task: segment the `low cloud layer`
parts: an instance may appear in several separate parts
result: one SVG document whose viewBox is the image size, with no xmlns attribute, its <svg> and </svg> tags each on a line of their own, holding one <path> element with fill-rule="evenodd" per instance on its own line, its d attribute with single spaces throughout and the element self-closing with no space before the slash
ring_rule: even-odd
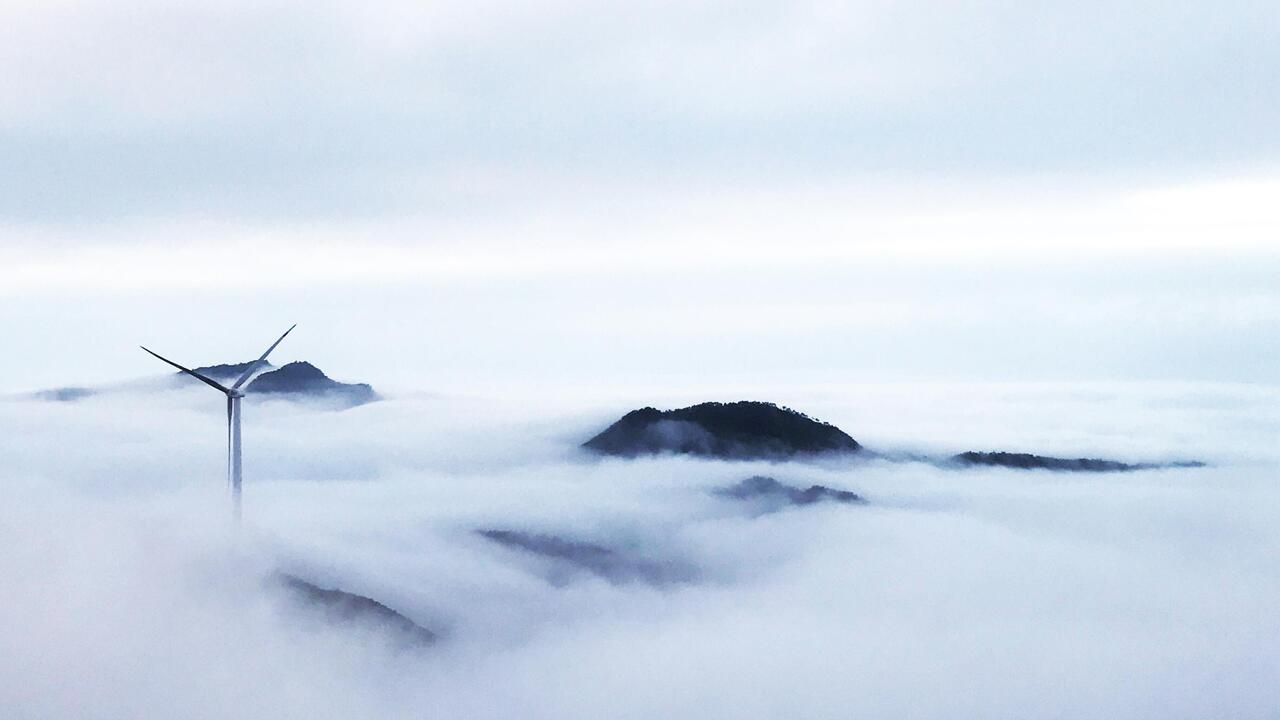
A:
<svg viewBox="0 0 1280 720">
<path fill-rule="evenodd" d="M 919 717 L 1268 717 L 1280 701 L 1273 641 L 1280 628 L 1277 511 L 1274 392 L 1255 387 L 1115 385 L 962 387 L 888 386 L 816 394 L 776 387 L 770 397 L 840 425 L 870 447 L 950 451 L 981 447 L 1152 460 L 1196 454 L 1215 467 L 1087 476 L 999 469 L 946 470 L 920 463 L 755 463 L 664 457 L 628 461 L 585 457 L 574 446 L 629 407 L 615 399 L 579 397 L 548 403 L 404 395 L 342 412 L 270 398 L 245 405 L 246 527 L 232 534 L 222 493 L 222 404 L 208 391 L 128 388 L 67 402 L 25 399 L 0 402 L 6 502 L 0 512 L 1 565 L 10 591 L 0 612 L 0 704 L 8 717 L 511 717 Z M 406 649 L 376 626 L 332 624 L 265 579 L 278 570 L 375 598 L 442 636 L 429 649 Z M 690 568 L 675 584 L 557 569 L 556 559 L 476 533 L 487 529 L 544 539 L 651 567 Z M 822 503 L 761 514 L 715 491 L 754 475 L 856 491 L 869 505 Z"/>
</svg>

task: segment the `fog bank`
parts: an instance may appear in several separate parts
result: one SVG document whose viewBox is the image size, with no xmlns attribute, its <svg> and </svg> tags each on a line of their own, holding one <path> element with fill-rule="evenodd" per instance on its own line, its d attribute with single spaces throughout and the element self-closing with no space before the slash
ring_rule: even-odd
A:
<svg viewBox="0 0 1280 720">
<path fill-rule="evenodd" d="M 903 462 L 722 462 L 672 457 L 604 461 L 580 454 L 576 445 L 646 396 L 645 404 L 675 408 L 687 396 L 628 390 L 555 399 L 404 394 L 344 412 L 277 400 L 250 400 L 245 409 L 246 525 L 237 535 L 226 520 L 222 403 L 205 389 L 123 389 L 68 402 L 0 401 L 4 481 L 11 498 L 0 510 L 0 568 L 10 581 L 0 612 L 0 706 L 10 718 L 102 717 L 724 717 L 1270 717 L 1280 704 L 1280 661 L 1276 654 L 1280 492 L 1276 488 L 1277 390 L 1253 385 L 908 385 L 756 388 L 752 398 L 775 400 L 833 422 L 871 448 L 952 451 L 991 448 L 1152 460 L 1193 455 L 1213 466 L 1097 476 L 978 468 L 957 471 Z M 442 636 L 428 649 L 406 650 L 378 626 L 331 624 L 263 580 L 277 569 L 372 597 Z M 690 571 L 674 584 L 564 568 L 560 559 L 501 545 L 475 531 L 497 528 L 605 549 L 615 557 Z M 715 491 L 753 475 L 858 492 L 867 506 L 823 503 L 760 514 Z"/>
</svg>

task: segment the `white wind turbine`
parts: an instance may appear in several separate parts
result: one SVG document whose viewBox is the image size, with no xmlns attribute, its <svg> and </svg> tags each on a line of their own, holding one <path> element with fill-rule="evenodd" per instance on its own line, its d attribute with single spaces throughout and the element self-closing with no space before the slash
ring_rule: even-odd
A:
<svg viewBox="0 0 1280 720">
<path fill-rule="evenodd" d="M 143 350 L 164 362 L 194 377 L 224 393 L 227 399 L 228 441 L 228 481 L 232 495 L 234 516 L 238 522 L 241 516 L 241 488 L 242 482 L 240 400 L 244 397 L 244 392 L 239 389 L 275 348 L 297 325 L 291 327 L 278 339 L 256 360 L 252 362 L 229 388 L 208 377 L 165 358 L 142 346 Z"/>
</svg>

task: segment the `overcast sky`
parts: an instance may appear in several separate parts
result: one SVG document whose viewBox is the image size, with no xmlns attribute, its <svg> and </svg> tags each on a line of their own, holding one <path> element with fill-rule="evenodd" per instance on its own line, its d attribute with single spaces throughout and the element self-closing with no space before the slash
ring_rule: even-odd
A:
<svg viewBox="0 0 1280 720">
<path fill-rule="evenodd" d="M 113 381 L 156 371 L 134 347 L 142 341 L 194 363 L 247 359 L 292 321 L 303 323 L 290 348 L 341 377 L 416 387 L 507 378 L 609 383 L 783 378 L 1190 379 L 1279 382 L 1280 318 L 1280 7 L 1269 2 L 770 3 L 491 3 L 101 2 L 11 0 L 0 11 L 0 331 L 7 338 L 0 390 Z"/>
<path fill-rule="evenodd" d="M 1280 381 L 1280 4 L 1276 0 L 711 2 L 201 0 L 0 0 L 0 547 L 0 717 L 280 717 L 657 718 L 1271 718 L 1280 706 L 1277 439 Z M 630 408 L 742 399 L 775 401 L 836 424 L 875 452 L 865 459 L 749 463 L 676 457 L 588 459 L 574 448 Z M 295 322 L 271 361 L 311 360 L 339 381 L 370 382 L 386 400 L 348 409 L 255 394 L 245 401 L 245 525 L 224 533 L 225 405 L 205 386 L 156 380 L 173 372 L 136 346 L 194 365 L 250 360 Z M 376 599 L 444 637 L 429 653 L 392 653 L 377 627 L 322 623 L 267 579 L 278 569 Z M 1138 461 L 1201 460 L 1208 466 L 1097 474 L 958 468 L 889 458 L 993 450 Z M 494 543 L 478 529 L 552 535 L 598 556 L 691 570 L 677 587 L 620 582 Z M 868 506 L 823 504 L 762 515 L 717 493 L 755 474 L 858 492 Z M 19 393 L 44 388 L 118 385 L 68 403 Z"/>
</svg>

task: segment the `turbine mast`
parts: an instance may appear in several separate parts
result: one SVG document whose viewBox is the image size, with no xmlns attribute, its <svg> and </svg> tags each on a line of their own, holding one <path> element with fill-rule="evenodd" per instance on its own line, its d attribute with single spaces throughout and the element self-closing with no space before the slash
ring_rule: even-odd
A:
<svg viewBox="0 0 1280 720">
<path fill-rule="evenodd" d="M 231 411 L 232 421 L 229 429 L 230 435 L 230 466 L 231 490 L 234 518 L 238 525 L 242 519 L 242 457 L 241 434 L 241 396 L 232 396 L 228 398 L 231 405 Z"/>
</svg>

